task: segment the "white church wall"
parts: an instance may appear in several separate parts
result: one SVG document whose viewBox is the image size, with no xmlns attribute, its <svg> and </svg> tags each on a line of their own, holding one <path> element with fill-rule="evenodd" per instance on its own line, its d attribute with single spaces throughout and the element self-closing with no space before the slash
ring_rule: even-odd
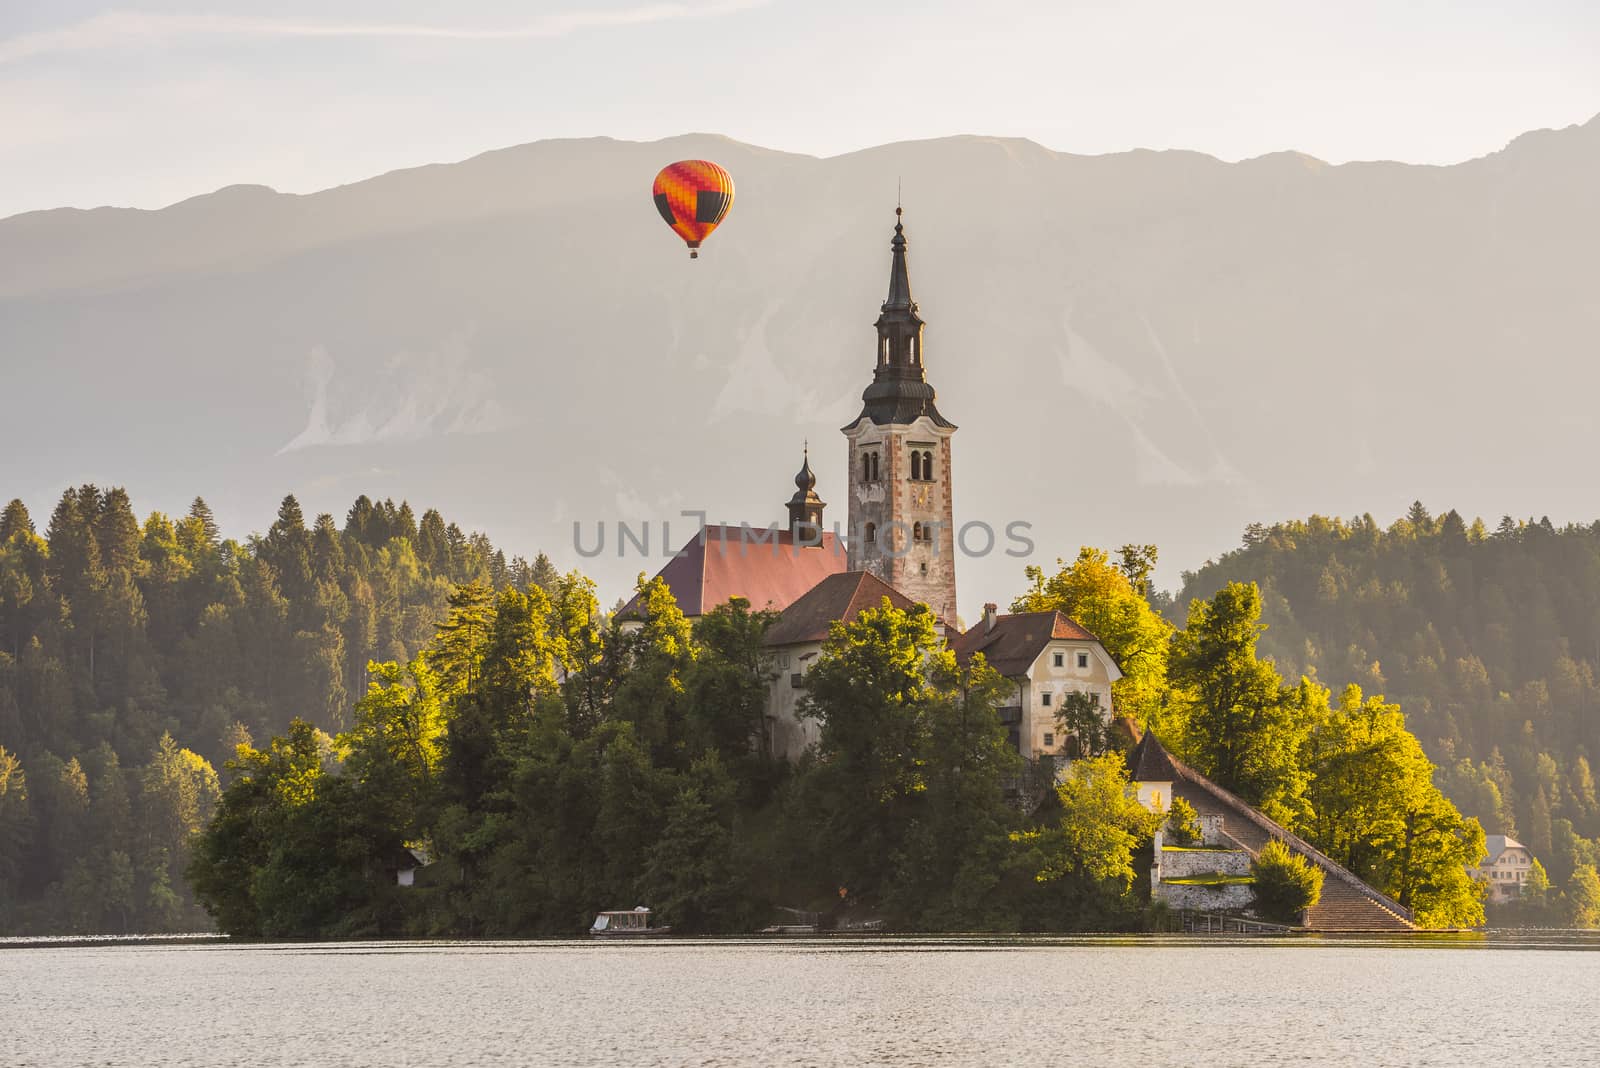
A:
<svg viewBox="0 0 1600 1068">
<path fill-rule="evenodd" d="M 822 642 L 810 642 L 781 647 L 770 654 L 769 667 L 774 676 L 770 684 L 768 715 L 771 748 L 774 755 L 792 762 L 820 739 L 820 724 L 815 720 L 799 718 L 799 705 L 804 694 L 803 675 L 815 661 L 822 648 Z M 796 686 L 796 675 L 803 685 Z"/>
</svg>

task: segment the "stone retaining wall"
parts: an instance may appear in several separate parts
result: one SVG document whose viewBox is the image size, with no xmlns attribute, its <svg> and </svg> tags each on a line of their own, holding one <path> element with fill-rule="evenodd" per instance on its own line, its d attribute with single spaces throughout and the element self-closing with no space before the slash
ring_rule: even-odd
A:
<svg viewBox="0 0 1600 1068">
<path fill-rule="evenodd" d="M 1186 850 L 1163 848 L 1158 856 L 1161 878 L 1166 879 L 1190 877 L 1211 873 L 1219 873 L 1233 875 L 1249 875 L 1251 858 L 1244 850 Z"/>
<path fill-rule="evenodd" d="M 1229 884 L 1213 886 L 1181 885 L 1162 883 L 1158 889 L 1158 895 L 1173 908 L 1215 912 L 1242 910 L 1253 906 L 1255 898 L 1253 886 L 1246 884 Z"/>
</svg>

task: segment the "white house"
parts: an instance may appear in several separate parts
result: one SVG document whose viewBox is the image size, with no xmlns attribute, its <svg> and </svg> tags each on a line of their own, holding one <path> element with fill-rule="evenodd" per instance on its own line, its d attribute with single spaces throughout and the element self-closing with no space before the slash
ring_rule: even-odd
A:
<svg viewBox="0 0 1600 1068">
<path fill-rule="evenodd" d="M 1119 666 L 1095 636 L 1060 611 L 999 614 L 996 605 L 987 603 L 982 620 L 955 640 L 953 647 L 963 665 L 978 653 L 1016 688 L 1014 701 L 1001 705 L 1000 715 L 1021 755 L 1033 761 L 1045 756 L 1070 759 L 1080 754 L 1079 739 L 1062 731 L 1056 716 L 1068 694 L 1085 692 L 1097 701 L 1108 722 L 1112 714 L 1112 684 L 1123 676 Z"/>
<path fill-rule="evenodd" d="M 1472 878 L 1485 880 L 1489 887 L 1489 902 L 1497 904 L 1519 899 L 1531 871 L 1533 856 L 1527 847 L 1503 834 L 1486 835 L 1487 855 L 1477 868 L 1468 870 Z"/>
</svg>

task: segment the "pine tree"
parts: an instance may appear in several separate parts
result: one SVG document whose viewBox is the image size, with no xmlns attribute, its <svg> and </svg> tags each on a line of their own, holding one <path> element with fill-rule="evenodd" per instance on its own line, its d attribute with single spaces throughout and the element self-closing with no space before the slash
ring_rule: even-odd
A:
<svg viewBox="0 0 1600 1068">
<path fill-rule="evenodd" d="M 488 636 L 493 594 L 484 584 L 472 583 L 457 588 L 448 601 L 448 613 L 445 621 L 435 625 L 436 636 L 427 653 L 430 668 L 438 675 L 444 693 L 474 693 L 480 680 Z"/>
<path fill-rule="evenodd" d="M 409 541 L 415 542 L 418 534 L 416 521 L 412 509 L 408 502 L 402 500 L 390 531 L 390 536 L 404 538 Z"/>
<path fill-rule="evenodd" d="M 15 534 L 24 532 L 33 535 L 36 530 L 26 507 L 20 499 L 12 499 L 0 513 L 0 545 L 10 542 Z"/>
<path fill-rule="evenodd" d="M 549 558 L 545 553 L 541 552 L 536 555 L 527 576 L 526 584 L 536 585 L 548 594 L 553 596 L 562 577 Z"/>
<path fill-rule="evenodd" d="M 437 510 L 429 509 L 424 512 L 418 530 L 416 545 L 417 557 L 427 566 L 435 570 L 444 570 L 448 562 L 449 549 L 447 541 L 445 523 Z"/>
<path fill-rule="evenodd" d="M 110 490 L 101 498 L 99 512 L 93 519 L 96 541 L 102 555 L 102 565 L 109 571 L 117 570 L 132 571 L 139 562 L 140 528 L 126 491 L 119 487 Z"/>
<path fill-rule="evenodd" d="M 345 573 L 346 563 L 342 538 L 330 514 L 324 513 L 318 515 L 312 532 L 310 549 L 313 574 L 318 582 L 334 582 Z"/>
<path fill-rule="evenodd" d="M 211 508 L 202 497 L 196 496 L 192 502 L 187 517 L 195 521 L 200 538 L 197 546 L 215 547 L 220 543 L 221 533 Z"/>
<path fill-rule="evenodd" d="M 381 543 L 371 537 L 370 529 L 374 514 L 374 507 L 370 498 L 363 494 L 357 498 L 347 514 L 347 520 L 344 529 L 345 535 L 363 544 L 371 546 Z"/>
</svg>

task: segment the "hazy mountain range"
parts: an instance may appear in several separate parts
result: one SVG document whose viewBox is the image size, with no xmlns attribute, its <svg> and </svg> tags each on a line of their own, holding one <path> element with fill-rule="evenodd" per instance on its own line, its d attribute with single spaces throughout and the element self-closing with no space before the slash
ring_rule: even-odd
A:
<svg viewBox="0 0 1600 1068">
<path fill-rule="evenodd" d="M 356 493 L 402 496 L 471 522 L 508 548 L 586 567 L 612 597 L 659 560 L 577 557 L 571 524 L 662 519 L 703 507 L 714 521 L 777 520 L 807 438 L 832 518 L 844 520 L 843 437 L 873 367 L 873 320 L 885 292 L 897 181 L 903 185 L 914 293 L 928 322 L 927 360 L 943 413 L 954 421 L 957 519 L 1032 522 L 1042 564 L 1087 543 L 1158 542 L 1166 580 L 1235 543 L 1245 523 L 1319 511 L 1394 518 L 1412 498 L 1486 515 L 1548 513 L 1558 521 L 1600 516 L 1594 462 L 1600 354 L 1600 116 L 1580 127 L 1525 134 L 1494 155 L 1446 167 L 1361 162 L 1336 167 L 1289 151 L 1232 164 L 1190 151 L 1071 156 L 1026 141 L 968 137 L 889 145 L 826 160 L 699 135 L 646 144 L 597 139 L 540 142 L 302 196 L 234 186 L 157 211 L 106 208 L 36 212 L 0 221 L 0 337 L 5 435 L 0 496 L 23 495 L 41 521 L 69 482 L 125 484 L 141 509 L 180 510 L 202 492 L 231 532 L 264 528 L 285 491 L 340 517 Z M 696 262 L 655 215 L 648 188 L 659 166 L 683 157 L 713 157 L 735 176 L 738 200 Z M 1001 556 L 959 564 L 964 615 L 1020 590 L 1022 561 Z"/>
</svg>

